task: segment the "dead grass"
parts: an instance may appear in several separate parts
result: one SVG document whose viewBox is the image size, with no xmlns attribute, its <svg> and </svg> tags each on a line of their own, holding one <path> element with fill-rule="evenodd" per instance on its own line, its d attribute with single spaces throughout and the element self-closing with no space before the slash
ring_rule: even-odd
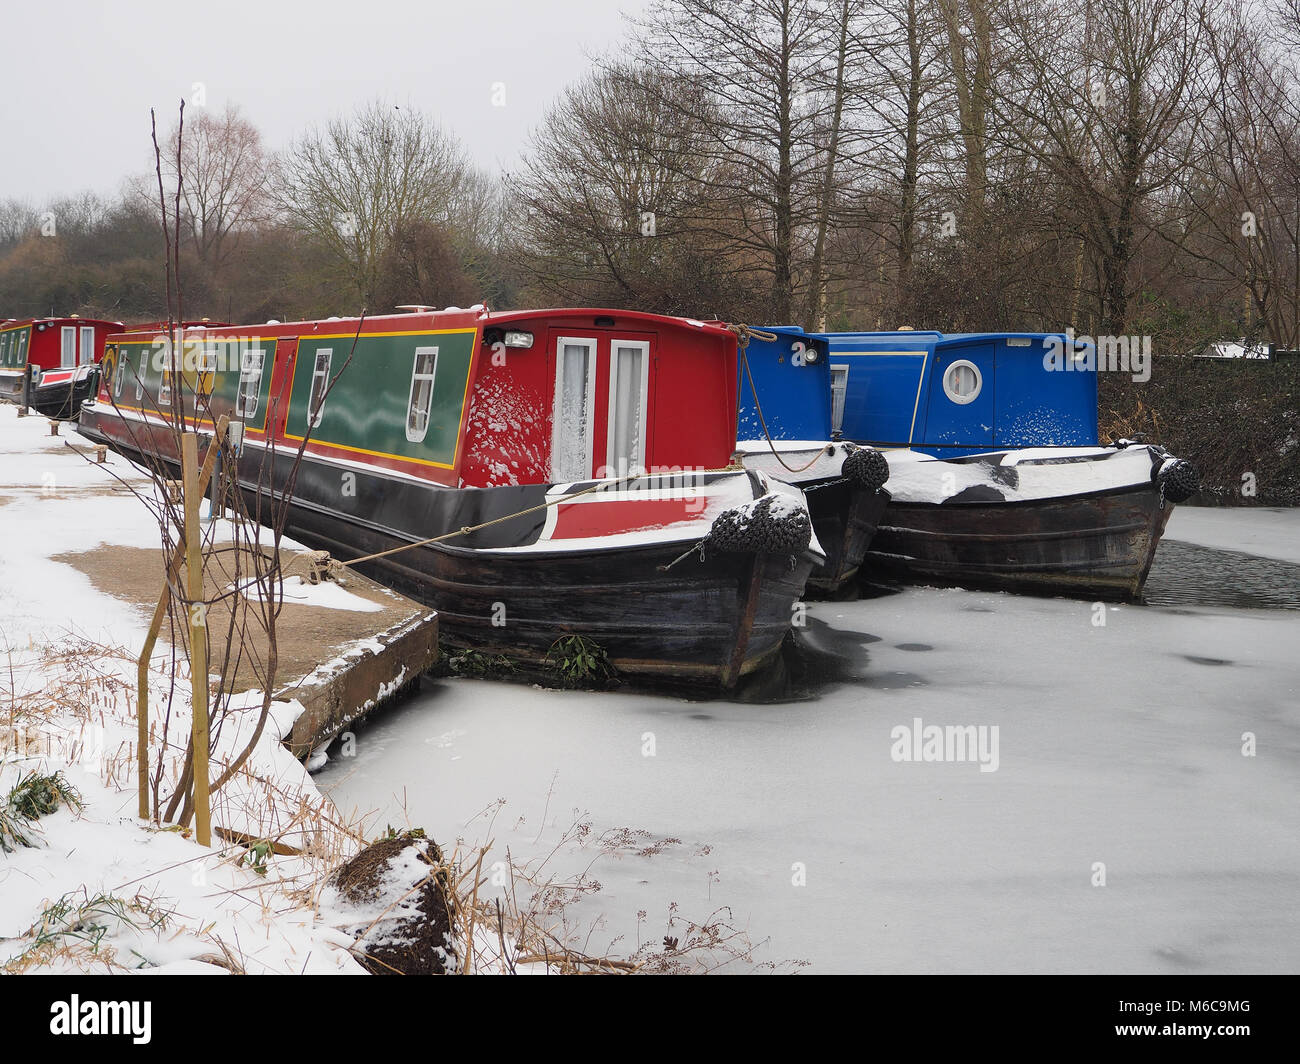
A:
<svg viewBox="0 0 1300 1064">
<path fill-rule="evenodd" d="M 460 951 L 459 971 L 512 973 L 525 964 L 559 974 L 708 973 L 735 967 L 750 970 L 798 969 L 804 961 L 771 962 L 756 959 L 759 946 L 723 906 L 699 919 L 687 918 L 675 903 L 656 919 L 638 913 L 636 941 L 598 940 L 603 920 L 578 915 L 603 888 L 595 872 L 600 861 L 631 857 L 650 859 L 679 850 L 681 840 L 627 827 L 594 834 L 590 820 L 576 818 L 547 855 L 523 864 L 497 849 L 491 828 L 505 804 L 503 799 L 482 812 L 484 843 L 457 842 L 444 864 L 429 871 L 445 883 Z M 134 662 L 122 647 L 70 643 L 10 656 L 9 669 L 0 673 L 0 754 L 23 759 L 46 759 L 95 768 L 103 784 L 120 791 L 135 788 L 134 698 Z M 220 858 L 233 864 L 256 864 L 260 879 L 239 893 L 257 903 L 268 926 L 285 913 L 315 907 L 329 875 L 369 844 L 360 816 L 343 816 L 325 796 L 303 790 L 297 769 L 282 777 L 258 770 L 250 760 L 214 798 L 212 816 Z M 26 945 L 3 970 L 32 971 L 54 966 L 89 971 L 121 970 L 134 965 L 111 954 L 102 935 L 79 936 L 78 906 L 94 915 L 93 898 L 73 904 L 57 899 L 24 938 Z M 174 785 L 183 770 L 184 745 L 164 738 L 167 715 L 160 713 L 151 726 L 151 764 L 158 763 L 162 786 Z M 212 948 L 198 959 L 238 973 L 250 969 L 250 960 L 237 943 L 224 942 L 207 927 L 186 929 Z M 160 902 L 124 892 L 141 887 L 139 882 L 121 885 L 113 900 L 97 899 L 121 922 L 144 921 L 162 911 Z M 590 855 L 587 865 L 576 875 L 560 876 L 551 869 L 558 853 L 576 851 Z M 169 663 L 160 662 L 155 674 L 160 688 L 168 683 Z M 192 835 L 187 827 L 155 824 L 152 829 Z M 214 777 L 225 763 L 214 757 Z"/>
</svg>

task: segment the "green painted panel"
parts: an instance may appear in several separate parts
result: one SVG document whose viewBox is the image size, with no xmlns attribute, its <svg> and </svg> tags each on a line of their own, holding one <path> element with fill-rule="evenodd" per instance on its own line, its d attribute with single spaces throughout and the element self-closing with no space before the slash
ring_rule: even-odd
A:
<svg viewBox="0 0 1300 1064">
<path fill-rule="evenodd" d="M 326 338 L 306 337 L 300 339 L 287 426 L 288 434 L 301 437 L 308 427 L 308 407 L 318 355 L 329 353 L 329 377 L 342 372 L 325 402 L 319 426 L 311 432 L 314 441 L 452 466 L 454 462 L 458 434 L 477 332 L 462 332 L 360 337 L 351 361 L 344 370 L 353 341 L 353 337 Z M 422 441 L 408 441 L 406 429 L 417 349 L 436 348 L 437 353 L 427 430 Z"/>
<path fill-rule="evenodd" d="M 136 405 L 135 383 L 137 374 L 145 384 L 146 396 L 143 405 L 147 408 L 153 408 L 161 375 L 152 365 L 153 342 L 129 343 L 123 342 L 118 345 L 119 366 L 123 367 L 130 366 L 125 379 L 119 402 L 124 405 Z"/>
<path fill-rule="evenodd" d="M 209 402 L 214 417 L 224 414 L 233 417 L 243 355 L 246 349 L 260 349 L 263 353 L 263 369 L 258 391 L 258 405 L 249 425 L 260 428 L 266 413 L 274 360 L 275 343 L 273 339 L 254 340 L 231 338 L 205 341 L 206 349 L 202 353 L 196 344 L 186 350 L 186 357 L 196 366 L 201 357 L 204 365 L 213 367 Z M 144 403 L 146 408 L 153 409 L 165 370 L 153 340 L 137 342 L 122 342 L 118 347 L 121 364 L 129 367 L 119 402 L 128 406 L 136 404 L 134 388 L 137 372 L 143 381 L 148 398 Z M 194 375 L 192 371 L 185 376 L 186 410 L 192 410 Z"/>
<path fill-rule="evenodd" d="M 21 368 L 27 363 L 27 353 L 31 330 L 30 326 L 25 327 L 12 329 L 0 333 L 0 366 L 7 368 Z"/>
</svg>

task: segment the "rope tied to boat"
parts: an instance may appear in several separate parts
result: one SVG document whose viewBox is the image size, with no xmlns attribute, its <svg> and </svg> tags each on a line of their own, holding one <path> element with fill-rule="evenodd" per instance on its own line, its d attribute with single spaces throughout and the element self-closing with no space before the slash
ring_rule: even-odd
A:
<svg viewBox="0 0 1300 1064">
<path fill-rule="evenodd" d="M 644 473 L 636 472 L 617 478 L 598 482 L 580 491 L 547 500 L 540 504 L 474 525 L 463 526 L 453 531 L 348 560 L 328 559 L 332 566 L 347 567 L 393 555 L 414 548 L 442 542 L 523 517 L 598 491 L 609 490 L 615 485 L 632 482 L 642 477 Z"/>
<path fill-rule="evenodd" d="M 756 338 L 765 342 L 775 342 L 778 338 L 777 334 L 753 328 L 741 323 L 735 323 L 724 326 L 736 336 L 738 355 L 746 376 L 759 420 L 767 443 L 772 454 L 787 471 L 796 474 L 806 471 L 822 458 L 834 455 L 834 444 L 829 443 L 819 449 L 805 465 L 796 468 L 788 464 L 776 449 L 764 416 L 747 358 L 746 349 L 750 338 Z"/>
</svg>

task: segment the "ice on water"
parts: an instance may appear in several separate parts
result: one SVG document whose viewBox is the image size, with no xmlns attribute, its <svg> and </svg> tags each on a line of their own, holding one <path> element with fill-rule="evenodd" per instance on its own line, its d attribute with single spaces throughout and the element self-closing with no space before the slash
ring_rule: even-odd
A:
<svg viewBox="0 0 1300 1064">
<path fill-rule="evenodd" d="M 492 832 L 517 860 L 548 853 L 575 816 L 589 816 L 595 833 L 625 827 L 682 840 L 655 857 L 601 857 L 592 870 L 604 889 L 579 903 L 576 914 L 601 923 L 588 948 L 631 949 L 640 936 L 661 937 L 668 904 L 697 919 L 723 905 L 761 941 L 761 960 L 806 959 L 815 971 L 1282 972 L 1300 967 L 1300 833 L 1295 828 L 1300 799 L 1300 613 L 1257 609 L 1163 609 L 948 590 L 912 589 L 860 603 L 813 603 L 804 639 L 831 639 L 854 656 L 849 678 L 807 701 L 772 705 L 694 702 L 640 693 L 566 693 L 472 681 L 443 681 L 359 734 L 355 759 L 335 761 L 317 781 L 343 806 L 378 810 L 376 823 L 400 823 L 402 794 L 411 819 L 440 840 L 486 838 L 486 821 L 472 818 L 503 795 L 508 801 Z M 1169 535 L 1288 552 L 1300 537 L 1300 511 L 1206 511 L 1177 510 Z M 892 729 L 920 725 L 998 727 L 998 771 L 983 773 L 975 762 L 894 761 Z M 571 875 L 589 864 L 593 850 L 567 846 L 552 860 L 551 871 Z"/>
</svg>

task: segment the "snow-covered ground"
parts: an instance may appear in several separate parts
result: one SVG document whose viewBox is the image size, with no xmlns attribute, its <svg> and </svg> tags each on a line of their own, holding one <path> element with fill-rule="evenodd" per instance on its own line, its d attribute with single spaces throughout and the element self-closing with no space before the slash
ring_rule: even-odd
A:
<svg viewBox="0 0 1300 1064">
<path fill-rule="evenodd" d="M 999 972 L 1286 972 L 1300 968 L 1300 831 L 1300 613 L 1268 610 L 1115 606 L 954 590 L 913 589 L 871 601 L 812 604 L 804 644 L 847 655 L 849 668 L 808 700 L 764 705 L 688 701 L 646 694 L 565 693 L 479 681 L 445 680 L 357 732 L 353 756 L 337 756 L 316 781 L 342 807 L 371 813 L 378 824 L 410 821 L 440 840 L 493 838 L 518 861 L 545 858 L 575 821 L 591 826 L 577 841 L 562 842 L 546 869 L 562 881 L 585 870 L 601 884 L 569 913 L 595 925 L 590 950 L 616 950 L 663 935 L 668 908 L 698 920 L 722 906 L 760 942 L 759 960 L 809 960 L 812 971 Z M 1288 556 L 1300 535 L 1300 511 L 1178 509 L 1170 535 Z M 929 762 L 897 760 L 928 725 L 982 727 L 986 755 L 996 734 L 997 760 Z"/>
<path fill-rule="evenodd" d="M 75 449 L 91 453 L 90 445 L 65 424 L 62 437 L 50 437 L 44 418 L 18 419 L 13 406 L 0 406 L 0 522 L 5 544 L 0 561 L 0 801 L 28 773 L 61 773 L 86 803 L 80 813 L 66 806 L 34 822 L 28 833 L 36 845 L 0 854 L 0 968 L 21 971 L 138 969 L 156 972 L 246 970 L 251 973 L 360 971 L 347 949 L 351 939 L 320 921 L 304 894 L 317 880 L 324 857 L 271 856 L 263 876 L 241 861 L 244 849 L 219 843 L 207 850 L 173 828 L 158 831 L 136 818 L 134 664 L 148 624 L 148 611 L 97 591 L 87 577 L 54 557 L 107 544 L 148 547 L 159 543 L 157 523 L 127 486 L 148 491 L 147 477 L 116 455 L 104 466 L 89 464 Z M 296 703 L 275 703 L 276 710 L 246 767 L 215 801 L 213 823 L 257 837 L 285 835 L 297 847 L 319 850 L 353 841 L 335 829 L 333 811 L 298 762 L 278 743 L 300 709 Z M 234 713 L 217 742 L 216 757 L 225 760 L 249 737 L 256 712 Z M 290 585 L 290 596 L 334 608 L 357 609 L 341 590 Z M 187 683 L 172 707 L 171 744 L 183 744 L 188 733 Z M 152 704 L 165 705 L 160 673 L 167 655 L 160 651 Z M 243 700 L 261 707 L 255 691 Z M 155 746 L 162 739 L 155 714 Z"/>
</svg>

